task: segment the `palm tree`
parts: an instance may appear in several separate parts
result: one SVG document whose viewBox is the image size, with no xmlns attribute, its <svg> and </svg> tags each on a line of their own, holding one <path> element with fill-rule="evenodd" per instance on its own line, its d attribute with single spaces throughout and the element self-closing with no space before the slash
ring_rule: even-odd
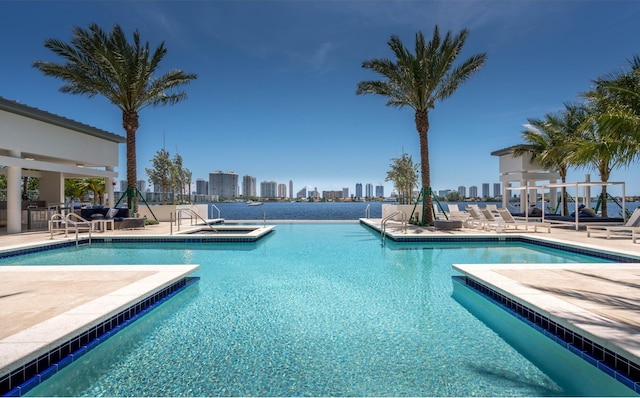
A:
<svg viewBox="0 0 640 398">
<path fill-rule="evenodd" d="M 624 132 L 625 135 L 631 135 L 635 140 L 640 142 L 640 56 L 636 55 L 629 61 L 630 71 L 619 71 L 600 78 L 594 81 L 596 89 L 585 94 L 588 100 L 595 102 L 607 103 L 606 112 L 602 112 L 599 116 L 599 123 L 607 128 L 617 129 Z"/>
<path fill-rule="evenodd" d="M 41 61 L 34 62 L 33 66 L 48 76 L 59 78 L 66 83 L 59 90 L 64 93 L 86 95 L 91 98 L 99 94 L 103 96 L 122 111 L 122 121 L 126 136 L 127 170 L 127 192 L 130 208 L 137 213 L 137 197 L 136 132 L 139 126 L 139 111 L 147 107 L 174 104 L 186 98 L 186 92 L 177 88 L 197 78 L 197 74 L 188 74 L 178 70 L 172 70 L 158 77 L 154 75 L 159 71 L 159 65 L 167 52 L 163 41 L 152 53 L 148 42 L 142 44 L 137 29 L 133 34 L 133 44 L 129 43 L 121 27 L 117 24 L 108 34 L 95 24 L 90 24 L 87 30 L 77 27 L 73 28 L 73 37 L 69 44 L 56 39 L 46 39 L 44 46 L 67 61 L 63 64 Z"/>
<path fill-rule="evenodd" d="M 584 94 L 588 101 L 588 118 L 583 124 L 581 138 L 575 142 L 570 161 L 576 165 L 595 169 L 599 174 L 601 182 L 608 182 L 613 169 L 629 165 L 639 152 L 639 144 L 637 138 L 627 130 L 629 123 L 620 121 L 616 116 L 624 106 L 616 99 L 616 95 L 612 95 L 607 86 L 596 84 L 595 89 Z M 602 185 L 601 206 L 602 217 L 607 217 L 607 185 Z"/>
<path fill-rule="evenodd" d="M 85 190 L 93 192 L 93 203 L 94 205 L 98 204 L 102 205 L 103 200 L 103 196 L 106 190 L 106 183 L 104 178 L 86 178 L 81 181 L 81 184 Z"/>
<path fill-rule="evenodd" d="M 548 170 L 555 170 L 559 173 L 562 183 L 566 183 L 566 179 L 570 163 L 570 154 L 573 149 L 573 144 L 580 136 L 581 127 L 587 116 L 586 108 L 581 104 L 564 103 L 565 109 L 559 112 L 546 114 L 543 119 L 528 119 L 528 127 L 521 135 L 526 144 L 513 149 L 513 155 L 518 156 L 530 153 L 533 161 Z M 562 186 L 561 194 L 563 210 L 562 214 L 568 214 L 567 196 L 566 187 Z"/>
<path fill-rule="evenodd" d="M 409 51 L 396 35 L 392 35 L 388 43 L 396 58 L 395 62 L 388 59 L 374 59 L 362 62 L 362 67 L 374 71 L 386 79 L 381 81 L 362 81 L 358 83 L 356 94 L 375 94 L 388 98 L 386 106 L 399 107 L 410 106 L 415 112 L 414 119 L 419 136 L 422 192 L 423 200 L 422 224 L 432 224 L 434 219 L 433 214 L 431 192 L 428 136 L 429 126 L 429 111 L 434 108 L 436 101 L 444 100 L 453 94 L 458 87 L 484 65 L 487 55 L 483 53 L 474 55 L 458 65 L 453 65 L 462 50 L 469 33 L 465 28 L 454 38 L 449 31 L 442 39 L 436 25 L 431 39 L 427 44 L 421 31 L 416 33 L 415 54 Z"/>
</svg>

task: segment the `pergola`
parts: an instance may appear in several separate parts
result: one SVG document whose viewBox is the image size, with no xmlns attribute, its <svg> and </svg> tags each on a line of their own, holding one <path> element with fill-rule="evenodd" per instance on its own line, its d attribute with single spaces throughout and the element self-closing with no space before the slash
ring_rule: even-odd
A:
<svg viewBox="0 0 640 398">
<path fill-rule="evenodd" d="M 126 141 L 124 137 L 84 124 L 0 97 L 0 174 L 7 176 L 6 201 L 0 202 L 0 226 L 6 225 L 7 233 L 22 233 L 24 203 L 22 199 L 22 177 L 40 177 L 40 188 L 39 201 L 44 201 L 48 206 L 61 204 L 65 202 L 64 183 L 65 178 L 86 178 L 97 177 L 106 179 L 106 197 L 109 204 L 113 205 L 114 179 L 118 174 L 114 171 L 118 164 L 119 155 L 118 146 Z"/>
</svg>

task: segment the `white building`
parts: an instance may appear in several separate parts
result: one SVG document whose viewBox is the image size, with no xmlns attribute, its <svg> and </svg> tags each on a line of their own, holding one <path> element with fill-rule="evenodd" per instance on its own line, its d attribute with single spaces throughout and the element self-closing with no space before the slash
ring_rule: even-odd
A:
<svg viewBox="0 0 640 398">
<path fill-rule="evenodd" d="M 28 227 L 24 219 L 32 213 L 33 205 L 22 201 L 22 177 L 40 177 L 38 207 L 42 206 L 47 218 L 50 206 L 59 206 L 65 202 L 64 187 L 64 180 L 68 178 L 105 178 L 106 184 L 105 205 L 114 205 L 114 178 L 118 176 L 114 169 L 118 167 L 119 155 L 118 145 L 126 142 L 125 137 L 112 133 L 0 97 L 0 174 L 7 176 L 7 189 L 5 195 L 0 196 L 0 227 L 6 226 L 6 233 L 19 233 Z"/>
</svg>

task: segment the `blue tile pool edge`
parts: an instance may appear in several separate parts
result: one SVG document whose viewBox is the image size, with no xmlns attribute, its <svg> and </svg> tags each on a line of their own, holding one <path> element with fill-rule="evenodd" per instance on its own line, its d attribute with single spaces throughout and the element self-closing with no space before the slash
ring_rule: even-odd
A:
<svg viewBox="0 0 640 398">
<path fill-rule="evenodd" d="M 69 240 L 35 245 L 21 248 L 0 250 L 0 259 L 51 250 L 61 248 L 72 247 L 78 245 L 89 245 L 92 243 L 240 243 L 254 243 L 274 233 L 274 229 L 269 231 L 259 236 L 238 237 L 236 236 L 198 236 L 191 234 L 164 236 L 142 236 L 138 237 L 132 236 L 124 236 L 120 237 L 116 236 L 94 236 L 90 239 L 86 236 L 80 238 L 76 244 L 76 240 Z"/>
<path fill-rule="evenodd" d="M 180 292 L 199 281 L 200 277 L 184 277 L 161 290 L 140 300 L 124 310 L 66 342 L 41 355 L 36 359 L 0 377 L 0 395 L 10 397 L 22 396 L 85 354 L 117 333 L 121 330 Z"/>
<path fill-rule="evenodd" d="M 531 244 L 572 253 L 584 255 L 620 263 L 631 263 L 640 262 L 640 256 L 635 256 L 627 254 L 622 254 L 610 251 L 586 248 L 576 245 L 564 242 L 554 242 L 520 235 L 466 236 L 422 236 L 412 235 L 404 236 L 387 234 L 386 238 L 391 240 L 396 243 L 457 243 L 499 243 L 510 242 Z M 380 233 L 379 229 L 360 220 L 361 225 L 368 228 L 373 231 Z"/>
<path fill-rule="evenodd" d="M 640 395 L 640 365 L 565 327 L 513 299 L 506 296 L 468 276 L 453 276 L 453 281 L 469 288 L 476 292 L 536 330 L 605 373 L 618 381 L 636 393 Z"/>
</svg>

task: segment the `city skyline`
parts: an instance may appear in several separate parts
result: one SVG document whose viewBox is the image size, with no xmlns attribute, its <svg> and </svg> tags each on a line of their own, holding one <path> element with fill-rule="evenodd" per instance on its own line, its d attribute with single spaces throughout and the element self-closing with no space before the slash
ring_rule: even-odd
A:
<svg viewBox="0 0 640 398">
<path fill-rule="evenodd" d="M 247 174 L 242 177 L 241 183 L 237 185 L 235 190 L 237 193 L 235 197 L 264 197 L 290 198 L 295 199 L 298 193 L 304 190 L 304 192 L 317 192 L 321 198 L 321 192 L 342 192 L 344 198 L 345 189 L 348 193 L 347 197 L 365 198 L 366 197 L 384 197 L 388 198 L 398 194 L 395 188 L 388 192 L 383 185 L 376 185 L 372 183 L 366 183 L 356 182 L 351 186 L 343 187 L 339 190 L 318 188 L 306 185 L 301 188 L 296 189 L 293 180 L 288 180 L 286 183 L 273 180 L 262 180 L 259 184 L 268 183 L 275 183 L 276 189 L 270 188 L 270 192 L 279 192 L 274 196 L 265 196 L 262 192 L 262 188 L 258 193 L 257 186 L 258 182 L 257 177 Z M 450 192 L 458 192 L 461 197 L 468 198 L 502 197 L 502 183 L 493 183 L 482 183 L 466 186 L 459 186 L 455 188 L 433 189 L 440 197 L 444 197 Z M 208 195 L 212 194 L 208 186 L 210 179 L 205 179 L 201 177 L 197 177 L 191 184 L 190 193 L 200 195 L 206 189 Z M 148 180 L 140 179 L 137 184 L 138 188 L 141 192 L 145 191 L 144 187 L 149 184 Z M 223 173 L 233 173 L 240 182 L 240 176 L 232 171 L 226 172 L 217 170 L 208 174 Z M 119 185 L 121 192 L 126 188 L 126 180 L 120 180 Z M 154 186 L 154 189 L 148 188 L 146 192 L 159 192 L 159 188 Z M 198 189 L 199 183 L 203 182 L 207 183 L 207 188 L 202 187 Z M 283 186 L 286 187 L 286 195 L 279 195 L 282 190 Z M 378 194 L 381 187 L 384 195 Z M 245 186 L 245 181 L 249 181 L 248 186 Z M 254 188 L 248 191 L 244 188 Z M 466 194 L 468 188 L 470 194 Z M 358 194 L 360 188 L 361 195 Z"/>
</svg>

